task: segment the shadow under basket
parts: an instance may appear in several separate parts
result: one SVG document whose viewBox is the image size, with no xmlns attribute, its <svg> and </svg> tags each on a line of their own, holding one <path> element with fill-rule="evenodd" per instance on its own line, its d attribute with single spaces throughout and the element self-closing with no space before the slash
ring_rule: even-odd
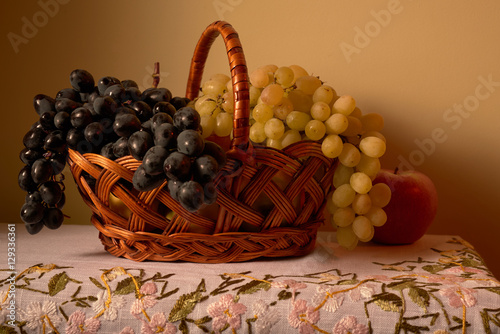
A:
<svg viewBox="0 0 500 334">
<path fill-rule="evenodd" d="M 281 150 L 263 146 L 252 145 L 249 140 L 249 93 L 248 72 L 239 37 L 231 24 L 218 20 L 207 27 L 197 44 L 192 61 L 186 93 L 187 98 L 194 99 L 198 94 L 205 62 L 211 45 L 220 34 L 223 38 L 229 60 L 234 96 L 234 125 L 230 148 L 227 153 L 228 161 L 216 177 L 217 199 L 214 204 L 206 205 L 196 212 L 189 212 L 170 196 L 165 183 L 152 191 L 138 192 L 132 185 L 133 173 L 141 163 L 130 156 L 112 161 L 100 155 L 91 153 L 82 154 L 69 149 L 68 164 L 83 199 L 92 211 L 91 223 L 100 231 L 99 236 L 106 250 L 113 255 L 137 261 L 183 261 L 205 263 L 241 262 L 265 257 L 284 257 L 305 255 L 314 249 L 317 231 L 324 221 L 325 198 L 331 189 L 336 160 L 327 158 L 322 154 L 320 142 L 300 141 Z"/>
</svg>

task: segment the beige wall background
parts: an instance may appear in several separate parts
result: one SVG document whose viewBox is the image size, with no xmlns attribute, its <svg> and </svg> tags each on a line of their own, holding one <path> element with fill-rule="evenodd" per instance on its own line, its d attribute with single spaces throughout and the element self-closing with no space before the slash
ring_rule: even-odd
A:
<svg viewBox="0 0 500 334">
<path fill-rule="evenodd" d="M 334 87 L 339 94 L 353 94 L 363 112 L 378 112 L 385 117 L 388 152 L 383 159 L 383 167 L 393 169 L 404 161 L 432 178 L 438 190 L 440 202 L 437 218 L 428 233 L 459 235 L 472 243 L 483 256 L 492 270 L 500 277 L 499 247 L 500 223 L 499 215 L 500 155 L 500 25 L 500 2 L 492 0 L 476 2 L 444 0 L 440 1 L 384 0 L 340 1 L 289 1 L 223 0 L 195 1 L 151 0 L 147 1 L 117 0 L 102 1 L 92 0 L 28 0 L 12 2 L 2 12 L 2 76 L 1 80 L 2 104 L 0 143 L 2 149 L 0 206 L 2 221 L 20 223 L 19 212 L 25 194 L 17 187 L 17 175 L 22 165 L 17 155 L 22 147 L 22 137 L 36 119 L 32 104 L 32 97 L 38 93 L 53 95 L 62 88 L 69 87 L 69 73 L 76 68 L 88 69 L 96 78 L 107 75 L 133 79 L 145 88 L 151 84 L 150 75 L 154 61 L 161 62 L 161 85 L 170 88 L 175 95 L 183 95 L 193 49 L 203 29 L 213 21 L 223 19 L 233 24 L 240 36 L 250 70 L 258 66 L 271 63 L 279 65 L 299 64 Z M 79 197 L 70 174 L 66 173 L 68 224 L 89 224 L 90 212 Z M 229 73 L 223 43 L 219 39 L 213 46 L 206 69 L 206 74 Z"/>
</svg>

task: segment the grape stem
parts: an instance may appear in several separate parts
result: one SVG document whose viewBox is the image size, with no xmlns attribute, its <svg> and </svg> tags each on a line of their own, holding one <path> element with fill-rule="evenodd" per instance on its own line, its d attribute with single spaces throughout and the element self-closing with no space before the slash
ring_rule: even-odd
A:
<svg viewBox="0 0 500 334">
<path fill-rule="evenodd" d="M 152 75 L 153 79 L 153 88 L 157 88 L 160 80 L 160 75 L 159 62 L 155 62 L 154 65 L 154 70 Z"/>
<path fill-rule="evenodd" d="M 394 174 L 397 174 L 399 169 L 399 167 L 396 167 L 394 171 Z"/>
</svg>

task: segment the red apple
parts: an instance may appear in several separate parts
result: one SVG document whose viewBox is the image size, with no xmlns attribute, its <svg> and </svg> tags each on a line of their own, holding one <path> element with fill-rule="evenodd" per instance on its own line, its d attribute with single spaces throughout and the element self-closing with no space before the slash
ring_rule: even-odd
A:
<svg viewBox="0 0 500 334">
<path fill-rule="evenodd" d="M 438 198 L 436 189 L 431 179 L 423 173 L 414 170 L 402 171 L 393 171 L 381 169 L 372 183 L 385 183 L 390 187 L 392 194 L 389 204 L 383 208 L 387 215 L 387 221 L 383 226 L 375 228 L 373 241 L 386 244 L 410 244 L 420 239 L 426 232 L 436 216 L 438 203 Z"/>
</svg>

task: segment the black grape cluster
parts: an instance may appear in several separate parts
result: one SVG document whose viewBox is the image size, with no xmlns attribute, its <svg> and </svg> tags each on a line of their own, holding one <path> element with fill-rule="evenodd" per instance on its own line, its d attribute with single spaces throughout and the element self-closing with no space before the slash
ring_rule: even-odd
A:
<svg viewBox="0 0 500 334">
<path fill-rule="evenodd" d="M 149 88 L 141 92 L 134 80 L 120 80 L 111 76 L 102 77 L 97 83 L 88 71 L 77 69 L 70 73 L 71 88 L 61 89 L 54 98 L 41 93 L 34 97 L 34 108 L 39 117 L 23 138 L 24 147 L 20 153 L 20 159 L 25 164 L 18 175 L 18 184 L 27 194 L 20 215 L 29 233 L 36 234 L 45 226 L 56 230 L 64 221 L 63 207 L 65 203 L 64 187 L 62 171 L 65 167 L 69 148 L 82 153 L 96 153 L 113 160 L 130 155 L 143 162 L 134 174 L 133 183 L 135 188 L 142 192 L 153 189 L 168 179 L 168 188 L 171 195 L 190 211 L 196 211 L 204 203 L 211 203 L 217 198 L 212 179 L 225 162 L 225 153 L 217 144 L 201 139 L 199 121 L 200 117 L 194 109 L 187 105 L 191 102 L 186 98 L 173 96 L 167 88 Z M 91 186 L 95 181 L 91 176 L 83 174 Z"/>
</svg>

